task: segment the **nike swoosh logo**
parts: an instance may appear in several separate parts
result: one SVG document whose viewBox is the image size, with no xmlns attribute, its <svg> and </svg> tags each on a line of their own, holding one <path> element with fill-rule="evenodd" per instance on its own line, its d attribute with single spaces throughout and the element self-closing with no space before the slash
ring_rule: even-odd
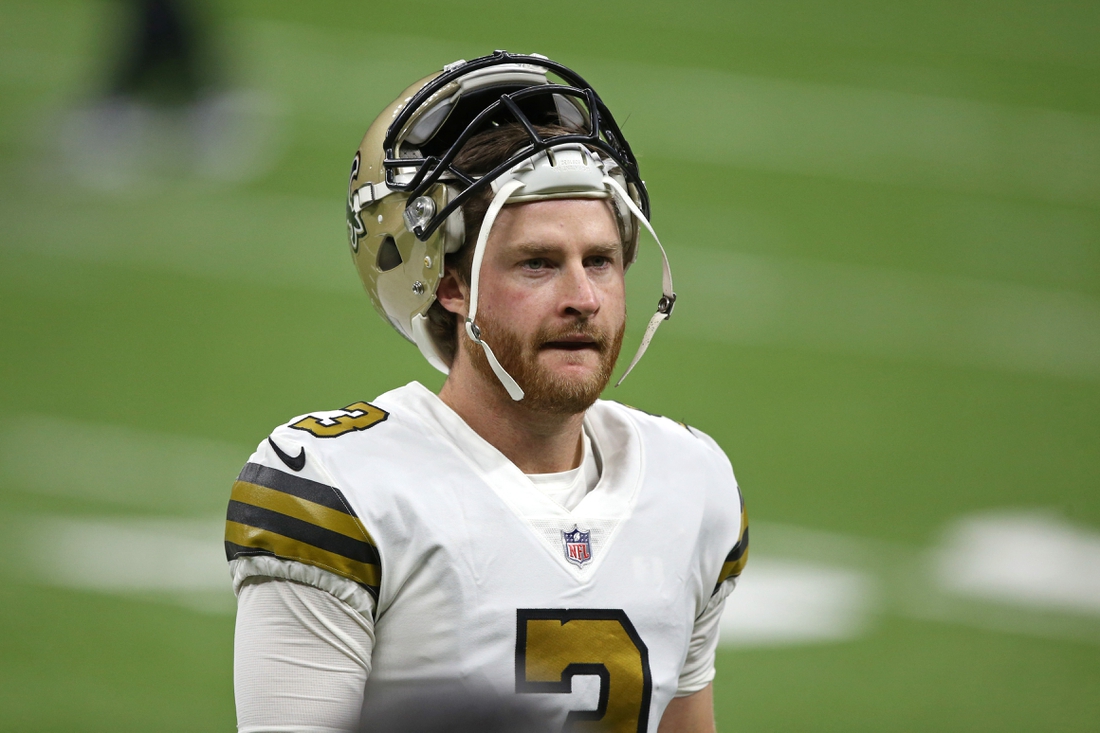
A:
<svg viewBox="0 0 1100 733">
<path fill-rule="evenodd" d="M 292 456 L 285 452 L 269 437 L 268 442 L 279 458 L 290 468 L 295 472 L 299 472 L 304 468 L 306 461 L 306 454 L 303 446 L 298 456 Z"/>
</svg>

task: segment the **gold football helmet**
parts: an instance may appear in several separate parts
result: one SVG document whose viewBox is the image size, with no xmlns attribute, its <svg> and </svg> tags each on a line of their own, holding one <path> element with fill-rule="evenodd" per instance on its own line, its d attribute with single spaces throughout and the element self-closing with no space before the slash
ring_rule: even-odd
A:
<svg viewBox="0 0 1100 733">
<path fill-rule="evenodd" d="M 490 363 L 513 399 L 522 399 L 522 390 L 498 364 L 476 326 L 477 282 L 485 243 L 497 213 L 505 203 L 564 197 L 611 198 L 627 228 L 625 261 L 629 266 L 636 254 L 638 222 L 651 232 L 648 195 L 633 154 L 609 111 L 589 84 L 569 68 L 538 55 L 518 55 L 501 51 L 470 61 L 458 61 L 412 85 L 373 121 L 352 162 L 346 208 L 349 242 L 356 267 L 376 309 L 398 332 L 417 345 L 429 363 L 446 373 L 449 367 L 429 332 L 427 315 L 444 272 L 444 256 L 463 247 L 465 232 L 461 205 L 478 191 L 491 187 L 493 197 L 475 245 L 467 335 L 484 348 Z M 519 123 L 530 136 L 530 144 L 485 175 L 475 176 L 455 165 L 455 158 L 471 136 L 495 126 Z M 663 296 L 629 372 L 648 344 L 656 325 L 670 316 L 675 297 L 665 257 Z M 535 126 L 566 128 L 570 133 L 542 138 Z"/>
</svg>

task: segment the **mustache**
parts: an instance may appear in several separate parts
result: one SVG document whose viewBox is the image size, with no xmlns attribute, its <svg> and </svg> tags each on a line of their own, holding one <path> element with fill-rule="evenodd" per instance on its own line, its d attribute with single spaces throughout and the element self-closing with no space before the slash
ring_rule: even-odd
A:
<svg viewBox="0 0 1100 733">
<path fill-rule="evenodd" d="M 540 329 L 535 335 L 533 341 L 539 348 L 549 343 L 564 341 L 578 337 L 582 337 L 591 341 L 594 348 L 603 354 L 610 347 L 612 340 L 612 335 L 604 329 L 596 326 L 589 322 L 585 321 L 561 328 L 548 328 Z"/>
</svg>

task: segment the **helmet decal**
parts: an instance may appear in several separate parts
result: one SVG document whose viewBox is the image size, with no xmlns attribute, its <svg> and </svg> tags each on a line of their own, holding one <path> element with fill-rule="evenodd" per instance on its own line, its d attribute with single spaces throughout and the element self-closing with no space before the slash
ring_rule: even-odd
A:
<svg viewBox="0 0 1100 733">
<path fill-rule="evenodd" d="M 361 218 L 360 211 L 353 207 L 352 192 L 359 175 L 361 159 L 361 153 L 357 151 L 352 162 L 346 207 L 346 214 L 349 242 L 353 252 L 358 253 L 360 239 L 366 235 L 366 229 Z"/>
</svg>

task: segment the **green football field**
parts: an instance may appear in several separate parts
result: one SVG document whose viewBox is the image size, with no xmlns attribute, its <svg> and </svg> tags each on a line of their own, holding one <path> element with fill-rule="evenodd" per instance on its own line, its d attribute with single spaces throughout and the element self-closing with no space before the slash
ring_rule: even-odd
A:
<svg viewBox="0 0 1100 733">
<path fill-rule="evenodd" d="M 197 153 L 179 150 L 198 123 L 165 116 L 105 130 L 94 115 L 122 30 L 121 3 L 0 0 L 0 538 L 0 731 L 233 731 L 232 606 L 219 525 L 235 472 L 272 427 L 296 414 L 362 401 L 414 379 L 437 389 L 442 379 L 373 312 L 348 259 L 343 217 L 347 167 L 368 122 L 409 83 L 451 61 L 502 49 L 543 53 L 578 70 L 602 93 L 637 152 L 681 300 L 640 366 L 610 397 L 708 431 L 731 456 L 753 521 L 752 555 L 730 610 L 714 684 L 721 731 L 1100 731 L 1100 3 L 1047 1 L 799 2 L 423 2 L 402 4 L 225 0 L 203 6 L 221 87 L 221 127 Z M 630 278 L 634 342 L 660 291 L 652 244 L 643 240 L 643 257 Z M 676 541 L 675 527 L 654 527 L 654 542 Z"/>
</svg>

